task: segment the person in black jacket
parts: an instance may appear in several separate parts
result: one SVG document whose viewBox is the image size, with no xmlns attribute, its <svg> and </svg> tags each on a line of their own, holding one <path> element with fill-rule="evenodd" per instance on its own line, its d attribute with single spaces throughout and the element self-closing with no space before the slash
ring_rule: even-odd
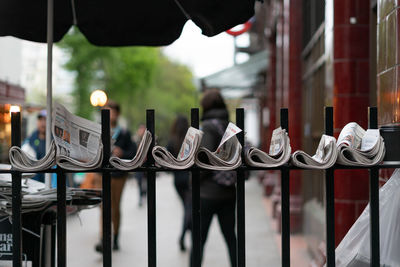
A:
<svg viewBox="0 0 400 267">
<path fill-rule="evenodd" d="M 110 109 L 110 121 L 112 140 L 115 141 L 111 149 L 112 155 L 124 159 L 131 159 L 135 156 L 137 148 L 135 143 L 131 140 L 131 135 L 129 131 L 118 126 L 118 120 L 120 113 L 120 108 L 119 104 L 113 101 L 109 100 L 104 108 Z M 111 172 L 111 206 L 113 230 L 113 250 L 119 250 L 119 233 L 121 212 L 120 211 L 120 202 L 123 190 L 128 174 L 127 172 Z M 102 241 L 95 246 L 95 250 L 102 253 Z"/>
<path fill-rule="evenodd" d="M 190 171 L 173 171 L 174 177 L 174 185 L 177 192 L 182 202 L 184 210 L 182 229 L 179 240 L 179 243 L 181 251 L 185 251 L 186 249 L 184 242 L 185 232 L 191 230 L 191 201 L 190 178 Z M 172 154 L 173 156 L 177 157 L 178 154 L 185 137 L 187 131 L 189 127 L 189 124 L 187 118 L 179 114 L 172 125 L 171 130 L 170 139 L 168 143 L 167 148 Z"/>
<path fill-rule="evenodd" d="M 227 186 L 218 183 L 216 177 L 217 171 L 200 171 L 200 196 L 201 218 L 201 259 L 202 257 L 209 229 L 213 216 L 216 215 L 224 238 L 228 248 L 230 262 L 232 267 L 236 267 L 236 246 L 235 223 L 235 201 L 236 203 L 235 185 Z M 205 92 L 201 101 L 201 105 L 203 109 L 202 122 L 202 130 L 204 133 L 202 140 L 201 146 L 205 147 L 211 151 L 215 151 L 219 144 L 223 134 L 219 129 L 226 129 L 229 122 L 229 114 L 222 96 L 218 90 L 213 89 Z"/>
</svg>

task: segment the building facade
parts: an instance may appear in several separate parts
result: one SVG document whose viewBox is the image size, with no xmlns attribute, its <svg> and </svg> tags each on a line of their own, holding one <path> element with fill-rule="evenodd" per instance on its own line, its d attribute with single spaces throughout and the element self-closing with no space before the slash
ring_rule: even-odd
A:
<svg viewBox="0 0 400 267">
<path fill-rule="evenodd" d="M 271 136 L 272 130 L 279 125 L 279 110 L 284 107 L 289 109 L 289 134 L 293 151 L 300 149 L 313 153 L 318 145 L 320 137 L 324 132 L 324 106 L 334 106 L 334 133 L 336 138 L 346 124 L 353 121 L 367 129 L 368 107 L 377 105 L 376 68 L 377 11 L 379 2 L 394 2 L 387 1 L 350 0 L 265 0 L 266 24 L 263 36 L 268 40 L 269 66 L 265 87 L 265 93 L 260 100 L 263 109 L 269 111 L 261 113 L 262 121 L 269 121 L 269 125 L 261 124 L 262 148 L 268 150 L 269 140 L 266 136 Z M 308 249 L 315 262 L 320 264 L 324 261 L 325 223 L 325 193 L 324 173 L 317 171 L 292 171 L 290 180 L 291 232 L 302 232 L 306 238 Z M 337 246 L 368 203 L 369 195 L 368 173 L 364 171 L 351 171 L 337 170 L 335 174 L 335 240 Z M 279 222 L 279 185 L 274 190 L 276 205 L 277 224 Z M 388 7 L 386 13 L 380 17 L 392 24 L 393 18 L 386 17 L 397 13 L 392 10 L 396 8 L 393 4 L 390 12 Z M 392 58 L 385 64 L 386 68 L 396 69 Z M 386 74 L 382 66 L 381 75 Z"/>
</svg>

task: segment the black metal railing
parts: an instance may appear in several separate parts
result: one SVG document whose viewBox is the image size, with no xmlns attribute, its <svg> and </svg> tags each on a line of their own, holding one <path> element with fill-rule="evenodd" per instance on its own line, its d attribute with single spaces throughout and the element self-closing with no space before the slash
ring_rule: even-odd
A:
<svg viewBox="0 0 400 267">
<path fill-rule="evenodd" d="M 327 267 L 335 267 L 335 239 L 334 184 L 334 175 L 336 169 L 370 169 L 370 226 L 371 266 L 379 266 L 380 259 L 379 232 L 379 190 L 378 171 L 382 168 L 398 168 L 400 164 L 389 164 L 383 163 L 374 167 L 356 167 L 336 165 L 329 169 L 325 170 L 326 189 L 326 243 Z M 289 164 L 280 167 L 270 168 L 249 167 L 244 163 L 237 170 L 236 198 L 237 202 L 237 266 L 244 267 L 246 263 L 245 232 L 245 171 L 254 170 L 281 170 L 281 208 L 282 240 L 281 245 L 282 267 L 290 267 L 290 209 L 289 201 L 290 171 L 301 169 Z M 110 150 L 110 127 L 109 110 L 102 110 L 102 139 L 104 150 L 102 167 L 88 172 L 100 172 L 103 176 L 102 182 L 103 188 L 103 266 L 112 267 L 111 248 L 111 195 L 110 172 L 115 170 L 109 166 Z M 156 172 L 171 171 L 168 169 L 156 167 L 151 152 L 154 142 L 155 125 L 154 110 L 147 110 L 146 115 L 147 128 L 152 134 L 153 140 L 148 153 L 145 165 L 133 171 L 147 172 L 148 184 L 148 267 L 157 267 L 156 234 Z M 40 172 L 45 173 L 57 173 L 57 266 L 62 267 L 67 266 L 66 223 L 66 183 L 65 174 L 72 171 L 62 169 L 58 167 Z M 12 173 L 12 223 L 13 245 L 13 267 L 22 267 L 21 200 L 21 172 L 12 170 L 0 170 L 0 173 Z M 200 218 L 200 186 L 199 175 L 201 168 L 194 166 L 188 169 L 192 174 L 192 267 L 201 267 L 200 257 L 201 253 Z M 21 146 L 21 120 L 20 113 L 12 113 L 12 146 Z M 333 107 L 325 107 L 325 133 L 333 136 Z M 281 127 L 289 133 L 288 109 L 281 109 L 280 117 Z M 369 128 L 377 128 L 377 108 L 369 108 Z M 236 123 L 238 127 L 244 130 L 244 109 L 236 109 Z M 191 109 L 191 126 L 199 128 L 199 109 Z M 244 148 L 244 131 L 237 137 Z"/>
<path fill-rule="evenodd" d="M 200 172 L 198 169 L 194 169 L 191 171 L 192 179 L 192 250 L 191 259 L 190 259 L 192 267 L 201 267 L 201 248 L 200 215 Z M 199 128 L 199 109 L 191 109 L 191 126 L 197 129 Z"/>
<path fill-rule="evenodd" d="M 325 171 L 325 190 L 326 200 L 325 204 L 326 210 L 326 248 L 327 262 L 327 266 L 335 266 L 335 222 L 334 199 L 334 168 L 330 168 Z M 325 134 L 333 137 L 333 108 L 328 106 L 325 110 Z"/>
</svg>

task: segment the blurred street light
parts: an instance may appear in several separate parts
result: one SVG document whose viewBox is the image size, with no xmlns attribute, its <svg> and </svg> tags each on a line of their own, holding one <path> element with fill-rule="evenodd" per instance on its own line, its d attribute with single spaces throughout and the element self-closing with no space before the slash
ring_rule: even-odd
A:
<svg viewBox="0 0 400 267">
<path fill-rule="evenodd" d="M 91 93 L 90 100 L 92 106 L 97 106 L 101 107 L 105 105 L 107 101 L 107 97 L 106 93 L 102 90 L 96 90 Z"/>
<path fill-rule="evenodd" d="M 20 112 L 21 108 L 20 110 L 20 106 L 15 105 L 11 105 L 10 108 L 10 115 L 11 117 L 11 113 L 16 112 Z"/>
</svg>

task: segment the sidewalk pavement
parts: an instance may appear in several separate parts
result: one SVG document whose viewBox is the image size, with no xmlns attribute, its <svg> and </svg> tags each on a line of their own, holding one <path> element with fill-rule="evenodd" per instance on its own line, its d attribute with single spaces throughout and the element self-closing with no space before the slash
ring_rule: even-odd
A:
<svg viewBox="0 0 400 267">
<path fill-rule="evenodd" d="M 157 209 L 157 266 L 164 267 L 188 267 L 189 260 L 190 236 L 186 235 L 187 252 L 180 252 L 178 244 L 178 239 L 181 227 L 183 208 L 173 185 L 172 175 L 167 173 L 159 173 L 156 184 Z M 281 266 L 279 245 L 276 240 L 277 236 L 263 200 L 263 190 L 256 178 L 251 178 L 246 183 L 246 267 Z M 122 213 L 120 233 L 120 250 L 112 253 L 113 267 L 137 266 L 142 267 L 147 266 L 147 206 L 138 207 L 138 190 L 136 180 L 130 178 L 125 187 L 122 202 Z M 99 241 L 100 211 L 99 207 L 89 210 L 84 210 L 78 215 L 69 216 L 67 223 L 67 265 L 77 267 L 102 266 L 102 256 L 94 250 L 94 245 Z M 214 217 L 205 248 L 202 267 L 220 267 L 229 266 L 227 249 L 217 222 L 218 218 Z"/>
<path fill-rule="evenodd" d="M 290 266 L 295 267 L 301 267 L 316 266 L 318 265 L 313 265 L 313 261 L 309 254 L 305 237 L 303 233 L 290 234 Z M 278 231 L 278 225 L 280 222 L 271 219 L 272 224 L 271 225 L 272 232 L 275 237 L 275 240 L 281 256 L 281 235 Z M 272 216 L 273 204 L 271 198 L 263 197 L 263 201 L 266 212 L 269 216 Z"/>
</svg>

